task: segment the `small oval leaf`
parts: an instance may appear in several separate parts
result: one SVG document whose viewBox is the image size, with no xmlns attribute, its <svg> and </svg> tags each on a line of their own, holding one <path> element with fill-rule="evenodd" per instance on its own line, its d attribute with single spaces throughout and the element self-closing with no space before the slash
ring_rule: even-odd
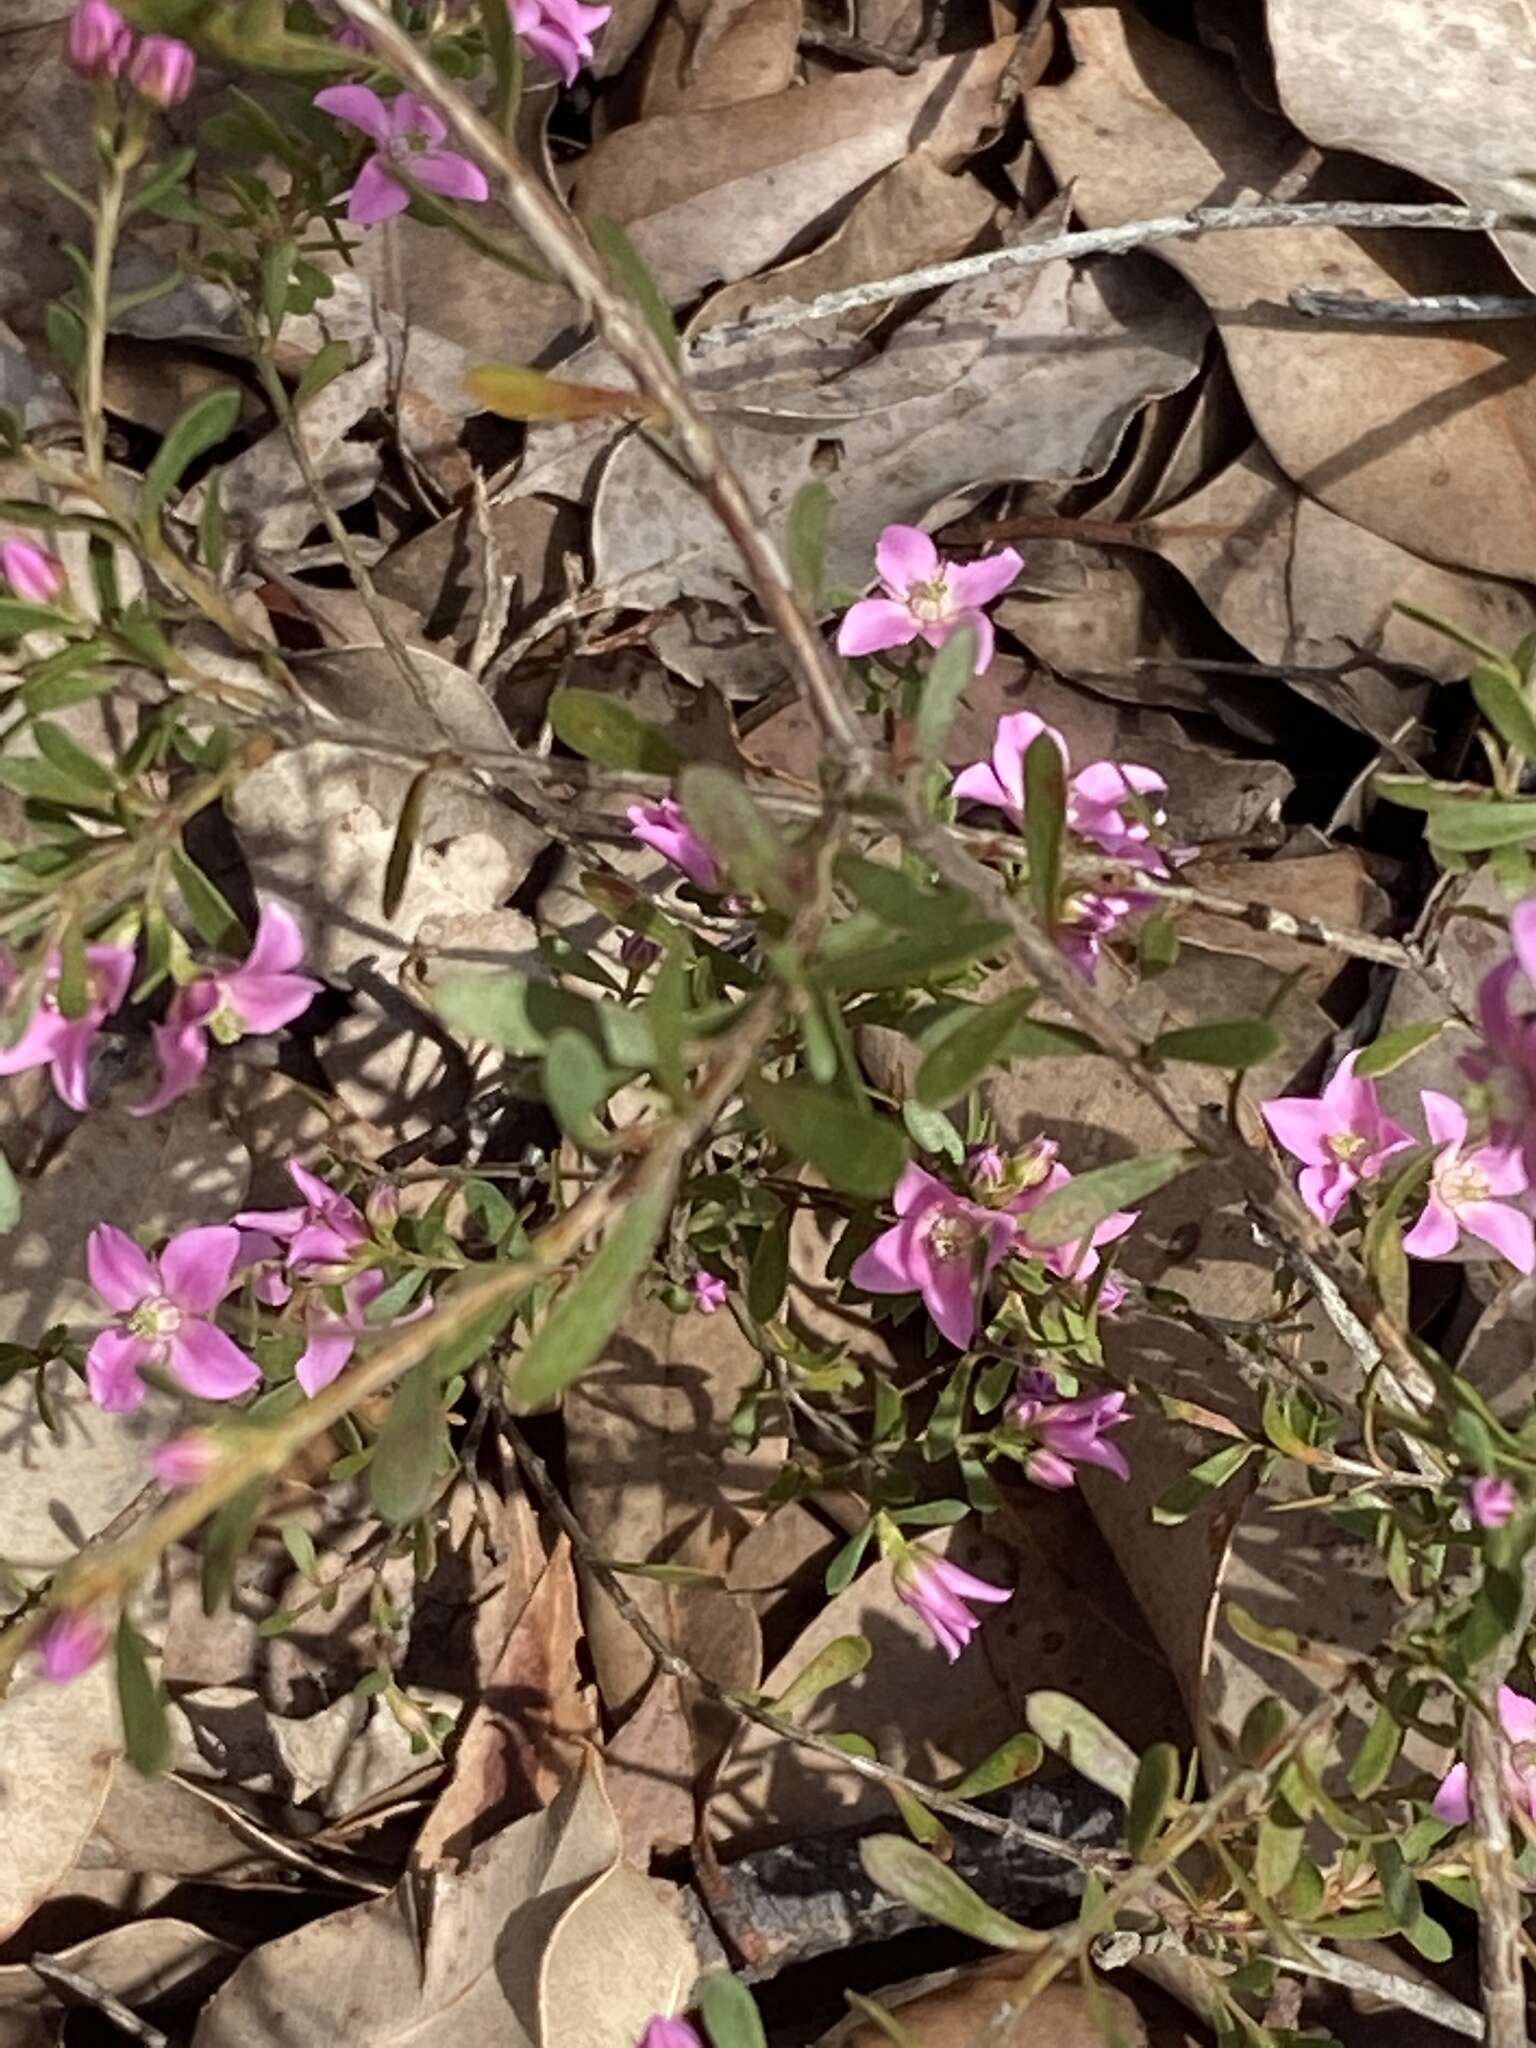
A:
<svg viewBox="0 0 1536 2048">
<path fill-rule="evenodd" d="M 898 1128 L 828 1088 L 796 1079 L 776 1083 L 750 1082 L 744 1090 L 754 1114 L 768 1131 L 790 1153 L 814 1166 L 832 1186 L 853 1194 L 877 1198 L 889 1192 L 908 1160 L 908 1145 Z"/>
<path fill-rule="evenodd" d="M 988 1905 L 958 1874 L 912 1840 L 896 1835 L 875 1835 L 861 1844 L 860 1857 L 867 1876 L 883 1891 L 935 1921 L 996 1948 L 1034 1953 L 1050 1945 L 1050 1937 L 1025 1927 Z"/>
<path fill-rule="evenodd" d="M 1281 1050 L 1282 1038 L 1273 1023 L 1258 1017 L 1243 1017 L 1168 1031 L 1157 1036 L 1147 1048 L 1148 1057 L 1200 1063 L 1239 1072 L 1275 1056 Z"/>
<path fill-rule="evenodd" d="M 1049 1250 L 1076 1243 L 1090 1234 L 1105 1218 L 1163 1187 L 1194 1164 L 1195 1154 L 1186 1148 L 1143 1156 L 1078 1175 L 1020 1219 L 1020 1236 L 1030 1249 Z"/>
</svg>

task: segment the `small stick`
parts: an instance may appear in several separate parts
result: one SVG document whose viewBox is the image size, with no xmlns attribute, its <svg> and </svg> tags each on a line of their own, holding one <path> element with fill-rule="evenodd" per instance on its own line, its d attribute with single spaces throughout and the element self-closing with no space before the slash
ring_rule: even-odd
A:
<svg viewBox="0 0 1536 2048">
<path fill-rule="evenodd" d="M 1396 326 L 1454 324 L 1536 317 L 1536 295 L 1448 294 L 1383 299 L 1364 293 L 1298 287 L 1288 295 L 1292 310 L 1317 320 L 1339 324 Z"/>
<path fill-rule="evenodd" d="M 121 2030 L 149 2048 L 168 2048 L 168 2037 L 141 2018 L 106 1988 L 66 1964 L 56 1955 L 39 1952 L 29 1958 L 29 1967 L 46 1982 L 59 1986 L 101 2011 Z"/>
</svg>

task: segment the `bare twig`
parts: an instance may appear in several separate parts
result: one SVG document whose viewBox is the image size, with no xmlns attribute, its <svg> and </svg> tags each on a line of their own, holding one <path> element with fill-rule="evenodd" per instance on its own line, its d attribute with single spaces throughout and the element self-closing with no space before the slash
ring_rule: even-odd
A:
<svg viewBox="0 0 1536 2048">
<path fill-rule="evenodd" d="M 1519 1609 L 1511 1628 L 1474 1674 L 1479 1699 L 1467 1716 L 1467 1757 L 1473 1830 L 1472 1867 L 1478 1893 L 1479 1975 L 1487 2048 L 1529 2048 L 1525 1975 L 1521 1931 L 1525 1898 L 1516 1870 L 1507 1792 L 1512 1768 L 1507 1739 L 1496 1711 L 1490 1711 L 1525 1645 L 1536 1611 L 1536 1550 L 1526 1555 Z"/>
<path fill-rule="evenodd" d="M 140 2017 L 118 1997 L 87 1975 L 64 1963 L 60 1957 L 39 1951 L 29 1957 L 29 1967 L 47 1983 L 61 1987 L 77 1998 L 95 2007 L 113 2022 L 121 2031 L 148 2048 L 168 2048 L 168 2037 Z"/>
<path fill-rule="evenodd" d="M 1342 1952 L 1309 1949 L 1305 1956 L 1287 1955 L 1284 1966 L 1287 1970 L 1373 1997 L 1426 2019 L 1448 2031 L 1470 2039 L 1484 2039 L 1482 2016 L 1432 1983 L 1374 1967 Z"/>
<path fill-rule="evenodd" d="M 1403 228 L 1482 232 L 1520 223 L 1494 210 L 1447 203 L 1402 204 L 1302 202 L 1190 209 L 1188 213 L 1068 233 L 1039 242 L 1018 243 L 823 294 L 802 304 L 786 305 L 747 320 L 704 330 L 692 343 L 695 355 L 875 304 L 1012 269 L 1033 268 L 1056 261 L 1111 254 L 1218 232 L 1310 228 L 1373 230 Z M 352 0 L 338 0 L 351 13 Z"/>
<path fill-rule="evenodd" d="M 1325 322 L 1349 325 L 1405 326 L 1459 324 L 1536 317 L 1536 295 L 1446 294 L 1383 299 L 1363 293 L 1300 287 L 1290 292 L 1289 303 L 1294 311 Z"/>
</svg>

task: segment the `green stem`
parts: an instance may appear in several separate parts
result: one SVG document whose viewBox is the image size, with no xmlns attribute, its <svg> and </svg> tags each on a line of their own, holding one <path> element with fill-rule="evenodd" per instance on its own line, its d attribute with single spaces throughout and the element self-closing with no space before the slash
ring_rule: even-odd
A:
<svg viewBox="0 0 1536 2048">
<path fill-rule="evenodd" d="M 88 474 L 99 479 L 105 474 L 104 362 L 110 311 L 111 280 L 130 174 L 143 155 L 148 137 L 138 108 L 130 112 L 119 143 L 105 153 L 96 216 L 85 323 L 86 343 L 79 388 L 85 466 Z"/>
</svg>

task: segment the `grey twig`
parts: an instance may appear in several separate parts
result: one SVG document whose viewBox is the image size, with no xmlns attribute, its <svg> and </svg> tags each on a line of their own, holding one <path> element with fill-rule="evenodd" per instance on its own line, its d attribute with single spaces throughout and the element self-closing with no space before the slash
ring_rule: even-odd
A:
<svg viewBox="0 0 1536 2048">
<path fill-rule="evenodd" d="M 1290 292 L 1289 303 L 1294 311 L 1321 321 L 1338 324 L 1391 326 L 1460 324 L 1536 317 L 1536 295 L 1446 294 L 1382 299 L 1368 294 L 1301 287 Z"/>
<path fill-rule="evenodd" d="M 1059 260 L 1120 253 L 1165 242 L 1196 238 L 1209 233 L 1263 229 L 1330 228 L 1369 230 L 1412 228 L 1481 233 L 1520 223 L 1494 210 L 1449 203 L 1400 204 L 1300 202 L 1296 203 L 1194 208 L 1187 213 L 1068 233 L 1037 242 L 1023 242 L 830 292 L 805 303 L 779 307 L 750 319 L 704 330 L 691 345 L 695 355 L 846 312 L 1006 270 L 1037 267 Z"/>
<path fill-rule="evenodd" d="M 168 2048 L 167 2036 L 144 2020 L 105 1987 L 67 1965 L 59 1957 L 39 1951 L 28 1960 L 32 1970 L 47 1983 L 61 1987 L 77 1998 L 95 2007 L 107 2017 L 124 2033 L 144 2044 L 144 2048 Z"/>
</svg>

